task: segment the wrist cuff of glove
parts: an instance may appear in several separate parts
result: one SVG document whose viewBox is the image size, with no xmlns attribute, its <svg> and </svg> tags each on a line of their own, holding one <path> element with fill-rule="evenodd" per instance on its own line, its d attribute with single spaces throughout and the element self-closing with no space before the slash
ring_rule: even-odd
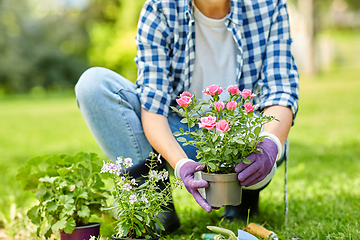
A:
<svg viewBox="0 0 360 240">
<path fill-rule="evenodd" d="M 189 159 L 182 159 L 178 162 L 177 162 L 176 166 L 175 164 L 174 174 L 176 178 L 180 178 L 180 169 L 185 163 L 190 162 L 194 162 L 193 160 Z"/>
<path fill-rule="evenodd" d="M 261 133 L 260 136 L 265 136 L 265 138 L 267 138 L 273 141 L 276 145 L 278 150 L 278 154 L 277 155 L 276 160 L 279 160 L 281 158 L 282 154 L 282 145 L 280 141 L 275 135 L 268 132 L 265 132 L 265 131 Z"/>
</svg>

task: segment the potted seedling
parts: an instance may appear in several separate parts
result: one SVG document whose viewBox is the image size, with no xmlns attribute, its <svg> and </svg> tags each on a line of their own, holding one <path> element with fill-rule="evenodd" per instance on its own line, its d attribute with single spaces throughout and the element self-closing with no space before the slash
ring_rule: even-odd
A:
<svg viewBox="0 0 360 240">
<path fill-rule="evenodd" d="M 106 207 L 106 194 L 105 185 L 100 173 L 102 162 L 96 154 L 81 152 L 72 156 L 64 154 L 46 155 L 36 157 L 29 159 L 19 171 L 16 177 L 22 184 L 25 190 L 33 191 L 39 202 L 34 206 L 28 210 L 27 214 L 31 221 L 38 226 L 37 231 L 37 236 L 42 237 L 49 238 L 54 231 L 60 231 L 60 236 L 62 240 L 67 239 L 89 239 L 91 235 L 96 237 L 99 233 L 100 223 L 90 223 L 90 217 L 94 214 L 100 216 L 102 215 L 102 208 Z"/>
<path fill-rule="evenodd" d="M 127 169 L 133 166 L 132 159 L 128 158 L 118 157 L 116 162 L 109 161 L 104 163 L 101 172 L 104 176 L 109 176 L 113 181 L 113 187 L 109 190 L 114 199 L 113 207 L 108 209 L 116 212 L 115 230 L 116 232 L 111 239 L 159 239 L 160 237 L 157 233 L 156 228 L 157 224 L 161 230 L 164 230 L 163 223 L 159 220 L 159 215 L 171 200 L 171 191 L 178 186 L 181 181 L 169 182 L 165 182 L 169 176 L 167 170 L 158 171 L 156 168 L 160 160 L 156 159 L 155 154 L 151 153 L 151 158 L 146 161 L 149 171 L 147 175 L 143 176 L 143 180 L 139 183 L 136 178 L 131 177 Z M 164 188 L 159 188 L 158 181 L 164 181 Z"/>
</svg>

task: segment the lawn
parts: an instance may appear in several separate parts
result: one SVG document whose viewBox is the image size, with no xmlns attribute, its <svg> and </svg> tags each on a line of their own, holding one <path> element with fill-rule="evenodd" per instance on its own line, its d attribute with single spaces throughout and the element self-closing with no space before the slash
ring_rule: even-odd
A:
<svg viewBox="0 0 360 240">
<path fill-rule="evenodd" d="M 291 145 L 288 169 L 288 185 L 289 213 L 287 217 L 284 216 L 284 166 L 280 167 L 271 184 L 260 194 L 260 214 L 249 221 L 263 224 L 267 228 L 276 232 L 281 239 L 301 238 L 306 239 L 360 239 L 360 187 L 360 106 L 358 98 L 360 91 L 360 69 L 343 69 L 320 75 L 314 78 L 302 76 L 300 87 L 300 106 L 297 118 L 289 137 Z M 94 152 L 105 158 L 88 129 L 77 108 L 76 101 L 72 93 L 67 93 L 62 95 L 40 96 L 26 95 L 0 98 L 0 174 L 1 178 L 0 193 L 0 216 L 9 236 L 25 229 L 26 218 L 21 216 L 35 200 L 31 194 L 22 191 L 19 184 L 14 178 L 19 168 L 29 158 L 43 154 L 62 153 L 73 154 L 80 151 Z M 201 209 L 184 189 L 174 192 L 174 201 L 182 223 L 182 228 L 169 236 L 163 236 L 167 239 L 200 239 L 201 233 L 207 232 L 206 225 L 218 225 L 222 209 L 208 214 Z M 234 231 L 247 223 L 239 221 L 231 224 L 224 222 L 220 225 Z M 108 234 L 105 228 L 102 234 Z"/>
</svg>

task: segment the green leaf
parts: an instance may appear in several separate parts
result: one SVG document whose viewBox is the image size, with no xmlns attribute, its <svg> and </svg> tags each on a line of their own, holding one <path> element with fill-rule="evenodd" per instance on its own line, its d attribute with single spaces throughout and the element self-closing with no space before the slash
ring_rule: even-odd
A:
<svg viewBox="0 0 360 240">
<path fill-rule="evenodd" d="M 250 164 L 251 163 L 249 159 L 245 158 L 241 160 L 246 164 Z"/>
<path fill-rule="evenodd" d="M 218 169 L 217 168 L 217 167 L 214 163 L 210 162 L 207 163 L 210 168 L 214 170 Z"/>
<path fill-rule="evenodd" d="M 47 205 L 48 211 L 51 212 L 57 210 L 58 206 L 57 202 L 49 202 Z"/>
<path fill-rule="evenodd" d="M 178 140 L 176 141 L 181 142 L 187 142 L 186 138 L 182 137 L 180 137 L 176 139 Z"/>
<path fill-rule="evenodd" d="M 233 150 L 230 148 L 228 148 L 226 149 L 224 154 L 226 155 L 230 154 Z"/>
<path fill-rule="evenodd" d="M 217 134 L 215 134 L 212 139 L 212 140 L 214 143 L 217 139 L 219 135 Z"/>
<path fill-rule="evenodd" d="M 80 210 L 81 211 L 79 211 L 76 213 L 80 216 L 79 217 L 83 218 L 90 217 L 90 210 L 88 206 L 82 206 Z"/>
<path fill-rule="evenodd" d="M 64 208 L 63 208 L 61 213 L 63 217 L 64 216 L 69 216 L 73 215 L 73 214 L 75 210 L 75 206 L 70 207 Z"/>
<path fill-rule="evenodd" d="M 72 233 L 76 226 L 76 223 L 74 219 L 73 218 L 69 218 L 64 229 L 64 232 L 70 234 Z"/>
<path fill-rule="evenodd" d="M 187 123 L 188 122 L 186 118 L 184 118 L 179 121 L 182 123 Z"/>
<path fill-rule="evenodd" d="M 33 224 L 38 225 L 40 225 L 41 220 L 40 222 L 39 212 L 40 208 L 39 206 L 36 206 L 32 207 L 32 208 L 28 210 L 27 215 Z"/>
<path fill-rule="evenodd" d="M 69 195 L 61 195 L 59 198 L 59 204 L 64 205 L 65 208 L 67 209 L 71 209 L 74 205 L 74 199 Z"/>
<path fill-rule="evenodd" d="M 42 178 L 39 178 L 39 181 L 42 182 L 47 182 L 52 184 L 55 180 L 59 178 L 60 177 L 52 177 L 46 176 Z"/>
<path fill-rule="evenodd" d="M 211 151 L 211 148 L 209 147 L 205 147 L 201 150 L 203 150 L 203 152 L 207 152 Z"/>
<path fill-rule="evenodd" d="M 176 137 L 183 135 L 181 133 L 177 131 L 178 132 L 174 132 L 173 135 Z"/>
<path fill-rule="evenodd" d="M 165 230 L 165 229 L 162 222 L 161 222 L 156 216 L 154 220 L 155 220 L 155 221 L 158 225 L 161 230 Z"/>
<path fill-rule="evenodd" d="M 88 194 L 85 189 L 76 188 L 74 191 L 74 193 L 77 198 L 81 198 L 86 199 L 88 198 Z"/>
<path fill-rule="evenodd" d="M 50 237 L 52 232 L 51 229 L 51 225 L 48 221 L 44 221 L 44 222 L 40 224 L 39 228 L 37 230 L 39 236 L 46 236 L 44 237 L 48 238 Z"/>
<path fill-rule="evenodd" d="M 64 168 L 62 168 L 57 171 L 60 176 L 63 177 L 69 172 L 70 172 L 70 169 Z"/>
<path fill-rule="evenodd" d="M 261 130 L 261 128 L 260 127 L 256 127 L 254 131 L 254 133 L 257 137 L 258 136 Z"/>
<path fill-rule="evenodd" d="M 54 231 L 56 231 L 63 230 L 66 226 L 66 218 L 62 218 L 56 222 L 52 227 L 51 229 Z"/>
</svg>

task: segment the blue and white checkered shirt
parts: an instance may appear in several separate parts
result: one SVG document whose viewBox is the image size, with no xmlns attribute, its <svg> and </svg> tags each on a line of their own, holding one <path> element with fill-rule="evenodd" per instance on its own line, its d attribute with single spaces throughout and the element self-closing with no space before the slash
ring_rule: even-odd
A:
<svg viewBox="0 0 360 240">
<path fill-rule="evenodd" d="M 289 21 L 286 4 L 286 0 L 231 0 L 231 6 L 229 14 L 225 22 L 227 29 L 231 31 L 237 44 L 237 58 L 236 81 L 240 89 L 250 89 L 258 95 L 252 100 L 258 110 L 274 105 L 290 107 L 295 118 L 298 107 L 298 93 L 299 77 L 296 65 L 290 49 L 292 40 L 290 36 Z M 195 49 L 195 27 L 193 11 L 193 0 L 146 0 L 140 15 L 136 39 L 137 49 L 137 55 L 135 61 L 138 67 L 137 92 L 143 108 L 149 111 L 168 116 L 169 106 L 173 104 L 181 92 L 188 90 L 192 80 L 192 74 L 194 69 Z"/>
</svg>

